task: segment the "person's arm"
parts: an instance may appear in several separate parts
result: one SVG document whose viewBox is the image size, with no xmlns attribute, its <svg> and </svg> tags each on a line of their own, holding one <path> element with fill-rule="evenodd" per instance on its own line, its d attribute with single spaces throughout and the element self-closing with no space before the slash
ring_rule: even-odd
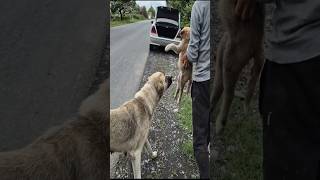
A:
<svg viewBox="0 0 320 180">
<path fill-rule="evenodd" d="M 197 4 L 199 2 L 195 2 L 195 3 L 192 8 L 190 24 L 190 28 L 191 28 L 189 45 L 188 46 L 186 56 L 189 62 L 194 63 L 198 61 L 198 53 L 199 49 L 200 39 L 201 24 L 203 20 L 201 19 L 201 15 L 200 10 Z"/>
</svg>

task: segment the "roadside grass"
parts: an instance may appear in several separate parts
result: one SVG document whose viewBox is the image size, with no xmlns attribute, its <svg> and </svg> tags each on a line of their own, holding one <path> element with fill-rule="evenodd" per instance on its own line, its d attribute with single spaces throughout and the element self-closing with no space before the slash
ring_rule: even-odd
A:
<svg viewBox="0 0 320 180">
<path fill-rule="evenodd" d="M 244 180 L 262 180 L 262 127 L 260 117 L 257 110 L 252 110 L 246 115 L 243 111 L 243 104 L 239 98 L 235 98 L 232 107 L 231 111 L 227 125 L 225 129 L 224 138 L 225 147 L 226 171 L 228 172 L 223 179 L 226 180 L 231 180 L 235 179 Z M 253 108 L 255 104 L 251 103 L 251 108 Z"/>
<path fill-rule="evenodd" d="M 187 134 L 191 136 L 181 144 L 181 148 L 184 154 L 188 156 L 191 160 L 194 160 L 193 146 L 192 137 L 192 106 L 191 99 L 190 95 L 183 94 L 183 96 L 180 103 L 180 107 L 178 112 L 178 116 L 180 125 Z"/>
<path fill-rule="evenodd" d="M 110 23 L 112 28 L 113 27 L 114 27 L 127 24 L 134 23 L 139 21 L 146 20 L 146 18 L 145 18 L 141 15 L 134 15 L 131 17 L 123 17 L 122 21 L 121 19 L 120 21 L 120 17 L 116 17 L 112 18 L 110 22 L 112 23 Z"/>
<path fill-rule="evenodd" d="M 222 180 L 231 180 L 235 179 L 240 180 L 262 180 L 262 127 L 259 113 L 254 104 L 258 99 L 254 98 L 250 107 L 250 110 L 247 115 L 243 110 L 243 102 L 239 98 L 235 98 L 232 104 L 227 124 L 225 130 L 223 139 L 226 150 L 224 154 L 224 158 L 226 161 L 225 165 L 226 173 Z M 193 162 L 194 160 L 192 137 L 192 110 L 191 97 L 184 94 L 178 112 L 179 124 L 190 137 L 181 144 L 181 149 Z"/>
</svg>

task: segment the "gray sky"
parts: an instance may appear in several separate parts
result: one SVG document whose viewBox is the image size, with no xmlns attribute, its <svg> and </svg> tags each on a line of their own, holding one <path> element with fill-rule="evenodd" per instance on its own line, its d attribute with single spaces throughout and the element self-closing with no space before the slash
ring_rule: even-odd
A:
<svg viewBox="0 0 320 180">
<path fill-rule="evenodd" d="M 155 9 L 157 6 L 166 6 L 166 1 L 159 1 L 161 0 L 155 1 L 151 1 L 146 0 L 142 1 L 136 1 L 136 3 L 140 6 L 146 6 L 147 11 L 152 5 Z"/>
</svg>

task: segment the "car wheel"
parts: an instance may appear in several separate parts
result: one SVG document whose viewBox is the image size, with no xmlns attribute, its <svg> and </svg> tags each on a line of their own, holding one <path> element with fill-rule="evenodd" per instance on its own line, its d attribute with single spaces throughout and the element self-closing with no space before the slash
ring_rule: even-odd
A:
<svg viewBox="0 0 320 180">
<path fill-rule="evenodd" d="M 157 46 L 152 44 L 150 44 L 150 50 L 152 50 L 152 51 L 157 49 Z"/>
</svg>

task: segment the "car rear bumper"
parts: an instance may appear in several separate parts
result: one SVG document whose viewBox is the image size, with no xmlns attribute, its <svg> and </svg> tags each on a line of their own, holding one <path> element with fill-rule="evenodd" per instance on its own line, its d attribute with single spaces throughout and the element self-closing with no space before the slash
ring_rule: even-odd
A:
<svg viewBox="0 0 320 180">
<path fill-rule="evenodd" d="M 165 46 L 171 43 L 179 44 L 181 41 L 177 39 L 172 39 L 166 38 L 155 36 L 150 35 L 150 44 L 156 45 L 159 46 Z"/>
</svg>

